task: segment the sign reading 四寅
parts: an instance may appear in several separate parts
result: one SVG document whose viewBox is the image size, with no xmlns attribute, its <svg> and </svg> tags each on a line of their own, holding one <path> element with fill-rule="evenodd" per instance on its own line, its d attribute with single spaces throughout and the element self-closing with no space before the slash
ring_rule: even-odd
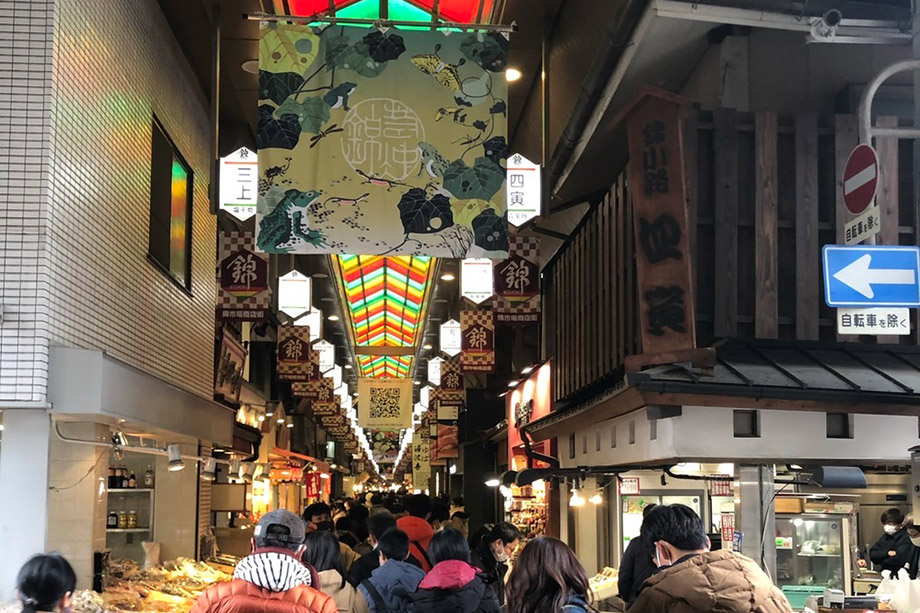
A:
<svg viewBox="0 0 920 613">
<path fill-rule="evenodd" d="M 506 199 L 508 216 L 508 222 L 513 225 L 520 226 L 539 215 L 541 207 L 541 166 L 518 154 L 512 154 L 507 159 Z"/>
</svg>

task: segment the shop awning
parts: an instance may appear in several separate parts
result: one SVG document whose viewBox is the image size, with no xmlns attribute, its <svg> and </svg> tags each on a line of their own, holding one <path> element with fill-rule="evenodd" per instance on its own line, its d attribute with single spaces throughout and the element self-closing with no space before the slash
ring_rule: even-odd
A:
<svg viewBox="0 0 920 613">
<path fill-rule="evenodd" d="M 673 407 L 696 406 L 895 415 L 920 415 L 920 347 L 906 346 L 757 340 L 753 341 L 730 341 L 716 346 L 716 366 L 710 371 L 693 368 L 690 364 L 667 364 L 629 374 L 599 397 L 561 412 L 555 412 L 531 423 L 526 429 L 536 441 L 557 437 L 647 406 L 663 407 L 664 414 Z"/>
<path fill-rule="evenodd" d="M 271 455 L 280 456 L 285 458 L 294 459 L 302 461 L 306 464 L 312 464 L 316 466 L 318 471 L 328 474 L 331 469 L 330 465 L 326 462 L 310 456 L 275 447 L 277 448 L 272 448 Z"/>
</svg>

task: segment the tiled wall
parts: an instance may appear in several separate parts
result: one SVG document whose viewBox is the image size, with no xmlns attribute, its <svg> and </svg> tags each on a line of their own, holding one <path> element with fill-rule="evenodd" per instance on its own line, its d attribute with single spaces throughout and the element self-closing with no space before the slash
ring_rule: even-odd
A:
<svg viewBox="0 0 920 613">
<path fill-rule="evenodd" d="M 209 212 L 207 193 L 209 178 L 208 121 L 204 95 L 155 1 L 122 2 L 117 0 L 43 1 L 0 0 L 0 297 L 5 319 L 0 326 L 0 401 L 44 401 L 49 343 L 101 350 L 206 398 L 212 395 L 216 220 Z M 155 113 L 194 171 L 192 296 L 185 294 L 147 260 L 152 119 Z"/>
<path fill-rule="evenodd" d="M 51 50 L 54 0 L 0 0 L 0 307 L 3 317 L 0 327 L 0 401 L 43 403 L 45 399 L 48 361 L 48 299 L 47 276 L 49 264 L 45 251 L 49 186 L 47 167 L 51 126 Z"/>
</svg>

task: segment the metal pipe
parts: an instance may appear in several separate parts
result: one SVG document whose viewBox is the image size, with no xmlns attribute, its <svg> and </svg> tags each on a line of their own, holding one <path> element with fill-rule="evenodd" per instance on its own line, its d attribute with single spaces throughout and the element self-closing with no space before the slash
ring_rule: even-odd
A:
<svg viewBox="0 0 920 613">
<path fill-rule="evenodd" d="M 53 431 L 61 441 L 71 444 L 111 448 L 115 447 L 112 443 L 103 441 L 78 439 L 65 436 L 62 434 L 59 427 L 61 422 L 55 420 Z M 129 446 L 120 447 L 121 449 L 128 452 L 151 455 L 164 456 L 168 455 L 167 451 L 156 448 Z M 181 458 L 197 462 L 202 460 L 202 457 L 182 454 Z M 222 463 L 229 464 L 229 461 L 217 460 L 218 463 Z"/>
<path fill-rule="evenodd" d="M 333 25 L 345 25 L 391 27 L 423 27 L 435 30 L 446 29 L 454 29 L 474 31 L 490 31 L 506 33 L 518 32 L 516 21 L 509 25 L 495 24 L 469 24 L 453 22 L 440 22 L 436 25 L 426 22 L 397 20 L 344 18 L 317 16 L 306 16 L 280 15 L 257 12 L 258 13 L 244 13 L 242 17 L 246 20 L 318 23 Z"/>
<path fill-rule="evenodd" d="M 879 88 L 884 82 L 897 73 L 920 69 L 920 60 L 914 59 L 896 62 L 881 71 L 867 86 L 860 100 L 859 107 L 859 139 L 861 143 L 871 144 L 871 139 L 875 136 L 883 136 L 903 138 L 920 138 L 920 129 L 873 128 L 871 113 L 873 100 Z"/>
<path fill-rule="evenodd" d="M 220 161 L 219 137 L 220 101 L 220 73 L 221 29 L 220 22 L 221 14 L 219 2 L 213 2 L 212 6 L 214 25 L 212 33 L 212 55 L 210 100 L 211 144 L 211 158 L 210 203 L 211 213 L 216 215 L 219 209 L 219 199 L 220 195 L 219 183 Z"/>
</svg>

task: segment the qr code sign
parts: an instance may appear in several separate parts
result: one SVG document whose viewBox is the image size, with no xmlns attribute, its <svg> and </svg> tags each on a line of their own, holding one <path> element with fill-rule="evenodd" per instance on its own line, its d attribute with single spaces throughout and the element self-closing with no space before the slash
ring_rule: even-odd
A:
<svg viewBox="0 0 920 613">
<path fill-rule="evenodd" d="M 370 393 L 370 405 L 369 414 L 371 419 L 377 419 L 398 418 L 400 415 L 400 398 L 401 390 L 397 388 L 371 388 Z"/>
</svg>

